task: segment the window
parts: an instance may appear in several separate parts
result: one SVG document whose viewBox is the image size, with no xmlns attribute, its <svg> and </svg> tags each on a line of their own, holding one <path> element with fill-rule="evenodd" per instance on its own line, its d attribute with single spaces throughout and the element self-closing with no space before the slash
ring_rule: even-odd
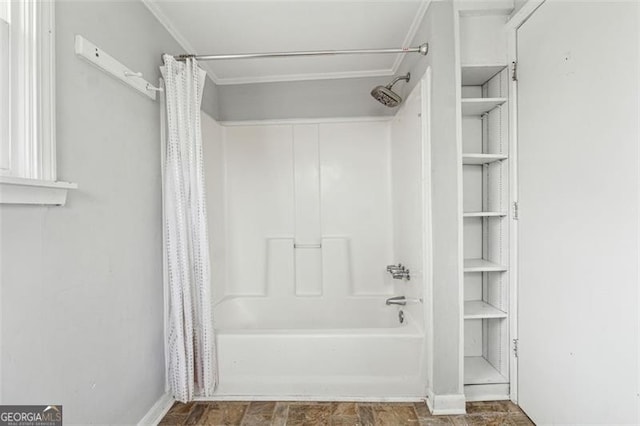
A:
<svg viewBox="0 0 640 426">
<path fill-rule="evenodd" d="M 0 203 L 41 204 L 64 204 L 67 189 L 75 187 L 75 185 L 56 181 L 54 86 L 54 2 L 50 0 L 17 0 L 13 1 L 0 1 Z"/>
<path fill-rule="evenodd" d="M 10 169 L 10 132 L 10 112 L 11 108 L 10 93 L 10 59 L 9 55 L 10 49 L 10 27 L 11 19 L 10 17 L 11 3 L 7 1 L 5 2 L 0 2 L 0 170 L 4 172 Z"/>
</svg>

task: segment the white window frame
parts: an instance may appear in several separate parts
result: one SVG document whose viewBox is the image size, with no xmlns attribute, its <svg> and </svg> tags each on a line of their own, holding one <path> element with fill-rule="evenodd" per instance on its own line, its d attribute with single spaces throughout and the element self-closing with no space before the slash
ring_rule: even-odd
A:
<svg viewBox="0 0 640 426">
<path fill-rule="evenodd" d="M 67 190 L 77 188 L 75 184 L 57 181 L 56 158 L 55 101 L 55 17 L 53 0 L 11 0 L 10 49 L 10 131 L 8 167 L 0 169 L 0 204 L 32 204 L 65 205 Z"/>
</svg>

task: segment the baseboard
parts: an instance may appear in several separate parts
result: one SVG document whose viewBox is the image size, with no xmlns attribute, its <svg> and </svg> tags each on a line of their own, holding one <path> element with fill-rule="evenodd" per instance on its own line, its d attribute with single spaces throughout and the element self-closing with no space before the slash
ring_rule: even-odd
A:
<svg viewBox="0 0 640 426">
<path fill-rule="evenodd" d="M 427 404 L 429 409 L 433 415 L 451 415 L 466 414 L 466 410 L 465 406 L 466 400 L 464 394 L 447 394 L 443 395 L 435 394 L 430 390 L 427 395 Z"/>
<path fill-rule="evenodd" d="M 174 398 L 168 393 L 164 393 L 159 399 L 149 410 L 143 418 L 138 422 L 138 426 L 155 426 L 159 424 L 159 423 L 175 402 Z"/>
</svg>

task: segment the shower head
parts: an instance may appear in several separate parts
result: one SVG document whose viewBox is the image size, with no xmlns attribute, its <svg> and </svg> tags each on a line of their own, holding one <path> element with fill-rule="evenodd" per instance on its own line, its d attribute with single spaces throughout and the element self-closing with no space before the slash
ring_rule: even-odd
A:
<svg viewBox="0 0 640 426">
<path fill-rule="evenodd" d="M 395 107 L 402 102 L 402 98 L 396 93 L 392 91 L 392 86 L 402 79 L 409 82 L 410 78 L 410 73 L 408 73 L 404 76 L 400 76 L 395 78 L 392 82 L 385 86 L 377 86 L 371 91 L 371 95 L 378 101 L 384 105 L 388 107 Z"/>
</svg>

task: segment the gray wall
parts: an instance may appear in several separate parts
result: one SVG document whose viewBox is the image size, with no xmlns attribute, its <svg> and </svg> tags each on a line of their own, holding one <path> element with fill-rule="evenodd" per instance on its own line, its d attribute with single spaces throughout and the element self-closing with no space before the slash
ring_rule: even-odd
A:
<svg viewBox="0 0 640 426">
<path fill-rule="evenodd" d="M 456 99 L 454 11 L 452 2 L 432 2 L 412 43 L 419 44 L 425 40 L 429 42 L 429 52 L 426 58 L 408 57 L 400 66 L 399 73 L 410 71 L 415 77 L 404 90 L 411 90 L 430 65 L 432 73 L 431 154 L 432 242 L 432 265 L 433 292 L 431 301 L 433 312 L 433 364 L 432 391 L 437 395 L 462 395 L 460 363 L 462 359 L 461 334 L 462 330 L 460 258 L 459 187 L 461 177 L 456 167 L 461 155 L 456 139 Z"/>
<path fill-rule="evenodd" d="M 392 79 L 388 77 L 368 77 L 364 78 L 330 79 L 322 80 L 226 85 L 218 86 L 220 110 L 218 117 L 223 121 L 305 118 L 350 117 L 366 116 L 391 116 L 397 112 L 397 108 L 388 108 L 380 104 L 369 93 L 376 85 L 385 85 Z M 394 89 L 408 94 L 410 91 L 400 91 L 404 83 L 399 83 Z"/>
<path fill-rule="evenodd" d="M 452 2 L 438 2 L 432 4 L 426 27 L 428 34 L 425 38 L 430 41 L 430 49 L 432 69 L 433 105 L 431 137 L 432 203 L 433 301 L 434 363 L 433 391 L 437 395 L 462 394 L 461 360 L 463 356 L 461 343 L 462 333 L 461 254 L 459 241 L 461 229 L 460 222 L 460 188 L 461 174 L 455 166 L 460 161 L 461 153 L 456 138 L 456 103 L 454 10 Z"/>
<path fill-rule="evenodd" d="M 1 222 L 1 368 L 2 404 L 64 404 L 65 424 L 129 424 L 138 422 L 164 391 L 164 361 L 162 335 L 162 289 L 159 142 L 159 105 L 74 55 L 74 34 L 81 34 L 151 81 L 157 81 L 161 53 L 182 51 L 141 2 L 56 2 L 57 144 L 59 179 L 78 183 L 80 189 L 70 192 L 66 207 L 0 206 Z M 204 108 L 215 115 L 213 102 Z"/>
</svg>

